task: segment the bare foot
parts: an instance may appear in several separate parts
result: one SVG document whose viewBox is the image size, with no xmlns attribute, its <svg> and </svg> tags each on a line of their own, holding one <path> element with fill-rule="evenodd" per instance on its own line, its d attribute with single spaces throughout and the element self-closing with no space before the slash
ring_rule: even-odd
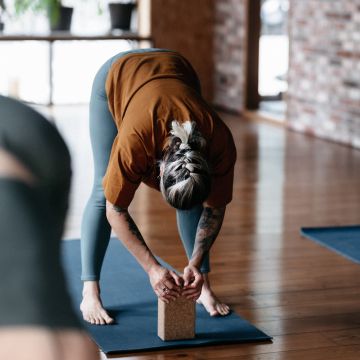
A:
<svg viewBox="0 0 360 360">
<path fill-rule="evenodd" d="M 209 279 L 207 274 L 204 274 L 204 282 L 201 294 L 198 300 L 197 299 L 197 303 L 202 304 L 208 312 L 209 312 L 210 316 L 225 316 L 229 314 L 230 312 L 230 307 L 219 300 L 211 289 Z"/>
<path fill-rule="evenodd" d="M 92 324 L 97 325 L 104 325 L 111 324 L 115 321 L 108 314 L 104 308 L 100 296 L 100 292 L 99 285 L 97 281 L 85 281 L 83 291 L 83 299 L 80 306 L 80 309 L 82 312 L 84 320 Z"/>
</svg>

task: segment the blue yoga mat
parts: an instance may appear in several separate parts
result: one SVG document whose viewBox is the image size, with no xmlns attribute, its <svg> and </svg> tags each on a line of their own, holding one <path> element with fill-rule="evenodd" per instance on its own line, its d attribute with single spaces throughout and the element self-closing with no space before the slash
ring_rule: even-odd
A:
<svg viewBox="0 0 360 360">
<path fill-rule="evenodd" d="M 119 353 L 199 346 L 204 345 L 271 340 L 270 337 L 234 313 L 224 318 L 211 318 L 202 306 L 197 305 L 196 338 L 191 340 L 171 341 L 162 341 L 157 335 L 157 299 L 151 288 L 147 275 L 129 253 L 118 240 L 111 239 L 104 263 L 101 282 L 103 302 L 105 306 L 116 320 L 115 325 L 100 326 L 85 324 L 90 335 L 104 353 Z M 78 309 L 81 298 L 81 292 L 82 284 L 80 280 L 80 244 L 79 240 L 63 241 L 63 261 L 71 295 L 76 309 Z"/>
<path fill-rule="evenodd" d="M 360 225 L 355 225 L 353 226 L 331 227 L 307 228 L 302 228 L 301 231 L 302 235 L 320 244 L 353 261 L 360 264 Z"/>
</svg>

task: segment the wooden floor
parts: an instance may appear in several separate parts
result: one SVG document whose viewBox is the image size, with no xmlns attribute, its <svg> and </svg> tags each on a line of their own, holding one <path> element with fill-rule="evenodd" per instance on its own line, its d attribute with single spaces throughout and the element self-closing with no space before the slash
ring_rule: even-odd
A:
<svg viewBox="0 0 360 360">
<path fill-rule="evenodd" d="M 239 314 L 273 337 L 273 342 L 206 347 L 147 353 L 112 357 L 131 359 L 180 359 L 333 360 L 350 360 L 360 359 L 360 266 L 300 236 L 299 232 L 300 226 L 342 225 L 360 223 L 360 151 L 286 131 L 282 127 L 261 123 L 249 123 L 236 116 L 223 115 L 232 130 L 237 145 L 238 157 L 235 174 L 234 199 L 228 207 L 223 228 L 212 251 L 212 282 L 217 294 Z M 56 122 L 73 152 L 74 172 L 74 182 L 66 238 L 79 237 L 81 213 L 90 189 L 92 172 L 85 108 L 68 107 L 53 110 Z M 185 265 L 185 256 L 177 235 L 174 211 L 166 205 L 155 191 L 142 187 L 138 192 L 130 209 L 145 238 L 154 252 L 179 269 Z"/>
</svg>

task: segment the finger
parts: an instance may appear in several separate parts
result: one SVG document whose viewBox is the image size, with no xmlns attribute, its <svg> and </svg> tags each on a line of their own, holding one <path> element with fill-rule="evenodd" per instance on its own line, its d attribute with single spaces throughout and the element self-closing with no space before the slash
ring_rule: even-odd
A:
<svg viewBox="0 0 360 360">
<path fill-rule="evenodd" d="M 168 291 L 164 292 L 164 296 L 167 297 L 174 297 L 175 299 L 179 297 L 180 296 L 179 292 L 172 290 L 166 290 Z"/>
<path fill-rule="evenodd" d="M 182 292 L 182 296 L 185 296 L 187 298 L 193 296 L 194 296 L 199 293 L 199 291 L 195 289 L 190 289 Z"/>
<path fill-rule="evenodd" d="M 193 292 L 197 290 L 197 288 L 192 286 L 193 285 L 188 285 L 187 287 L 182 290 L 182 294 L 189 292 Z"/>
<path fill-rule="evenodd" d="M 188 294 L 187 297 L 188 298 L 196 299 L 200 297 L 201 292 L 198 291 L 191 294 Z"/>
<path fill-rule="evenodd" d="M 199 274 L 195 274 L 195 278 L 194 279 L 193 284 L 197 286 L 200 286 L 200 283 L 202 286 L 203 281 L 203 277 L 201 273 L 197 273 Z"/>
<path fill-rule="evenodd" d="M 170 274 L 174 280 L 177 286 L 178 285 L 180 287 L 182 287 L 182 280 L 175 272 L 171 271 L 170 270 Z"/>
<path fill-rule="evenodd" d="M 201 287 L 197 287 L 192 284 L 189 285 L 185 288 L 183 289 L 182 293 L 190 291 L 194 292 L 195 291 L 201 291 Z"/>
<path fill-rule="evenodd" d="M 196 286 L 196 284 L 192 283 L 191 283 L 189 285 L 183 288 L 183 290 L 189 290 L 187 289 L 191 290 L 189 289 L 194 289 L 198 288 L 196 289 L 201 289 L 201 286 Z"/>
<path fill-rule="evenodd" d="M 160 298 L 161 298 L 162 294 L 158 289 L 154 289 L 154 291 L 157 297 Z"/>
<path fill-rule="evenodd" d="M 174 298 L 175 299 L 180 295 L 179 293 L 173 290 L 168 289 L 166 286 L 162 285 L 162 287 L 161 288 L 157 288 L 156 287 L 155 292 L 159 298 L 163 298 L 170 299 Z"/>
<path fill-rule="evenodd" d="M 191 287 L 201 289 L 202 287 L 203 282 L 202 279 L 196 279 L 191 283 Z"/>
<path fill-rule="evenodd" d="M 164 296 L 160 296 L 159 298 L 164 302 L 167 304 L 169 304 L 170 301 Z"/>
<path fill-rule="evenodd" d="M 166 299 L 166 293 L 161 290 L 157 290 L 157 292 L 158 298 L 167 303 L 168 301 L 168 299 Z"/>
<path fill-rule="evenodd" d="M 184 287 L 187 287 L 192 286 L 195 279 L 192 275 L 190 275 L 185 279 L 184 283 Z"/>
<path fill-rule="evenodd" d="M 184 283 L 184 287 L 187 287 L 189 285 L 190 281 L 191 273 L 190 275 L 189 271 L 185 271 L 183 275 Z"/>
<path fill-rule="evenodd" d="M 173 282 L 169 280 L 165 280 L 164 282 L 163 280 L 162 286 L 161 284 L 163 290 L 167 288 L 168 289 L 172 289 L 176 286 Z"/>
<path fill-rule="evenodd" d="M 179 296 L 175 296 L 169 295 L 168 294 L 164 296 L 167 300 L 171 301 L 175 301 L 178 297 Z"/>
<path fill-rule="evenodd" d="M 164 287 L 165 287 L 170 290 L 175 291 L 179 293 L 180 292 L 180 288 L 173 282 L 169 280 L 166 280 L 164 283 Z"/>
</svg>

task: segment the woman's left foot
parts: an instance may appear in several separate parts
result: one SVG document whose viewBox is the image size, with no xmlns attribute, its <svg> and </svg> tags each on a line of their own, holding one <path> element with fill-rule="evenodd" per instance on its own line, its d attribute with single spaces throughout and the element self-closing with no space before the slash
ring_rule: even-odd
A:
<svg viewBox="0 0 360 360">
<path fill-rule="evenodd" d="M 221 302 L 215 295 L 211 289 L 206 286 L 204 283 L 201 294 L 197 302 L 198 303 L 203 305 L 210 315 L 211 316 L 225 316 L 229 314 L 231 310 L 229 306 Z"/>
</svg>

